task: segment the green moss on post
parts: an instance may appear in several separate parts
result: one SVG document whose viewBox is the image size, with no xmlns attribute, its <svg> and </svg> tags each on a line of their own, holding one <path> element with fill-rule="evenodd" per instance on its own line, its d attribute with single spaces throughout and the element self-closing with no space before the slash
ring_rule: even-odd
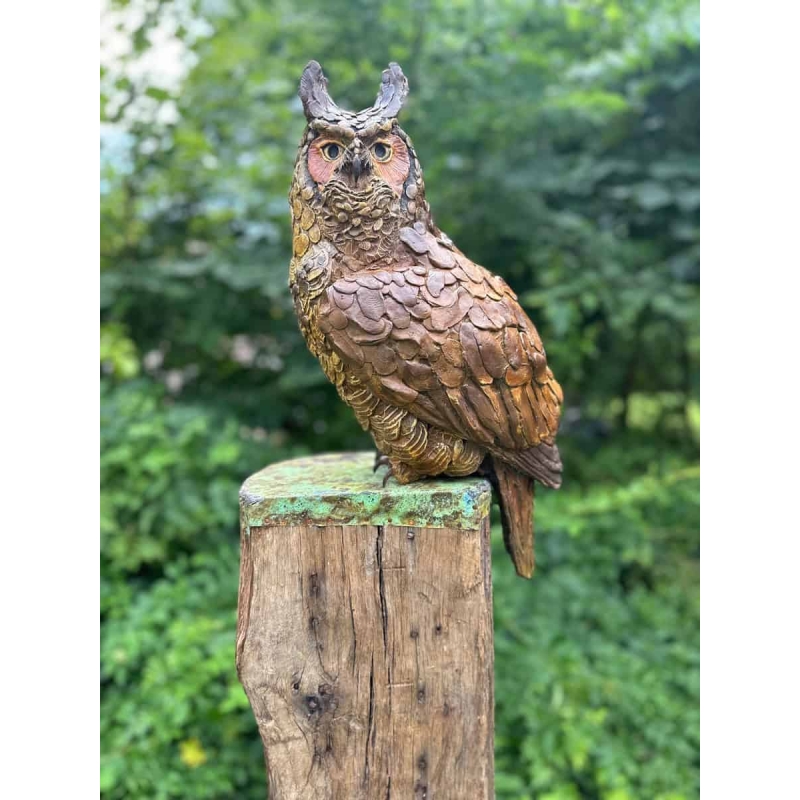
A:
<svg viewBox="0 0 800 800">
<path fill-rule="evenodd" d="M 247 529 L 264 525 L 314 524 L 319 525 L 398 525 L 435 528 L 479 529 L 491 506 L 491 488 L 487 480 L 475 478 L 428 480 L 402 486 L 392 479 L 382 488 L 385 467 L 373 472 L 374 454 L 361 452 L 308 457 L 272 465 L 248 478 L 243 485 L 240 496 L 243 523 Z"/>
</svg>

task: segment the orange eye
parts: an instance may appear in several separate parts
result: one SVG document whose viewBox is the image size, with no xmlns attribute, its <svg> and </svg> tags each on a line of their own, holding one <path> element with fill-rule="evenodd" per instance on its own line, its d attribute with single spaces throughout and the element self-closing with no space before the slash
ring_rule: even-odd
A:
<svg viewBox="0 0 800 800">
<path fill-rule="evenodd" d="M 332 142 L 323 145 L 320 149 L 324 159 L 328 161 L 334 161 L 338 159 L 342 153 L 342 148 L 339 144 Z"/>
<path fill-rule="evenodd" d="M 390 145 L 384 142 L 376 142 L 372 147 L 372 152 L 378 162 L 386 162 L 392 157 L 392 149 Z"/>
</svg>

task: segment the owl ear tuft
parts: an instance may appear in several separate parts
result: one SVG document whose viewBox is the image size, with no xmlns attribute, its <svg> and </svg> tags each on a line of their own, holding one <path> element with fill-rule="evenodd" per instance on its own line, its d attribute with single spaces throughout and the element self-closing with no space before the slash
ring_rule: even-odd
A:
<svg viewBox="0 0 800 800">
<path fill-rule="evenodd" d="M 392 118 L 397 116 L 403 105 L 409 91 L 408 82 L 400 66 L 393 61 L 382 74 L 381 87 L 373 107 L 377 111 L 381 113 L 385 118 Z"/>
<path fill-rule="evenodd" d="M 318 117 L 337 112 L 338 108 L 328 93 L 327 88 L 328 82 L 319 63 L 313 60 L 306 65 L 301 78 L 298 93 L 301 99 L 306 118 L 309 122 Z"/>
</svg>

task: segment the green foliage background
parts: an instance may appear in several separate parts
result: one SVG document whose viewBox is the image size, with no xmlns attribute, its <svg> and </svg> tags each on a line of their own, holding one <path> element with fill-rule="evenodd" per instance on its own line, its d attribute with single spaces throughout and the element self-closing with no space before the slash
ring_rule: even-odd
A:
<svg viewBox="0 0 800 800">
<path fill-rule="evenodd" d="M 259 739 L 233 664 L 238 552 L 237 489 L 244 476 L 267 463 L 303 453 L 370 446 L 301 343 L 286 289 L 290 235 L 286 197 L 303 118 L 295 93 L 300 71 L 311 57 L 323 63 L 338 103 L 359 108 L 372 102 L 385 63 L 397 59 L 409 75 L 411 94 L 403 122 L 417 146 L 436 220 L 469 255 L 509 280 L 536 321 L 567 397 L 561 439 L 567 474 L 562 491 L 538 493 L 537 577 L 530 584 L 517 579 L 495 536 L 497 797 L 545 800 L 677 800 L 699 795 L 699 459 L 697 432 L 699 421 L 699 37 L 697 4 L 683 0 L 415 0 L 305 0 L 186 0 L 113 3 L 121 26 L 113 35 L 130 45 L 103 74 L 101 365 L 102 369 L 102 796 L 106 798 L 263 798 L 264 770 Z M 184 47 L 185 77 L 173 83 L 136 67 L 163 46 L 164 31 Z"/>
</svg>

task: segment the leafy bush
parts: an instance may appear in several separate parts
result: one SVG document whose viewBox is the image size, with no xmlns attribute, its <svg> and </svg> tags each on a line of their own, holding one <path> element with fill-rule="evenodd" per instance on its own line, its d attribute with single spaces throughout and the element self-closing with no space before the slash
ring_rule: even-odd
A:
<svg viewBox="0 0 800 800">
<path fill-rule="evenodd" d="M 232 665 L 235 646 L 238 543 L 232 530 L 229 542 L 215 550 L 190 557 L 183 555 L 165 567 L 164 575 L 148 588 L 130 592 L 115 583 L 104 586 L 106 613 L 102 645 L 103 713 L 101 727 L 102 746 L 101 791 L 107 798 L 201 798 L 264 797 L 263 753 L 253 717 Z"/>
<path fill-rule="evenodd" d="M 626 482 L 540 493 L 537 503 L 537 577 L 531 584 L 517 579 L 494 529 L 498 797 L 514 798 L 688 798 L 696 796 L 698 775 L 698 470 L 677 455 L 663 454 L 647 473 Z M 107 798 L 262 797 L 265 777 L 260 741 L 234 666 L 238 547 L 234 508 L 240 468 L 257 457 L 231 427 L 215 425 L 209 416 L 165 405 L 162 393 L 146 381 L 105 389 L 103 438 L 104 508 L 114 523 L 105 529 L 102 665 L 102 792 Z M 147 495 L 147 514 L 135 514 L 136 491 Z"/>
<path fill-rule="evenodd" d="M 257 449 L 243 438 L 232 421 L 223 422 L 200 409 L 169 403 L 163 388 L 144 379 L 121 384 L 103 383 L 101 481 L 102 598 L 102 793 L 109 798 L 205 798 L 263 796 L 262 756 L 255 724 L 233 666 L 239 543 L 235 526 L 237 494 L 242 475 L 255 468 Z M 273 459 L 291 454 L 276 448 Z"/>
<path fill-rule="evenodd" d="M 699 791 L 699 594 L 698 590 L 699 470 L 686 466 L 635 479 L 624 485 L 594 487 L 584 494 L 574 491 L 546 495 L 538 505 L 538 575 L 530 587 L 517 580 L 497 547 L 495 600 L 498 797 L 512 798 L 657 798 L 661 800 L 696 797 Z"/>
</svg>

